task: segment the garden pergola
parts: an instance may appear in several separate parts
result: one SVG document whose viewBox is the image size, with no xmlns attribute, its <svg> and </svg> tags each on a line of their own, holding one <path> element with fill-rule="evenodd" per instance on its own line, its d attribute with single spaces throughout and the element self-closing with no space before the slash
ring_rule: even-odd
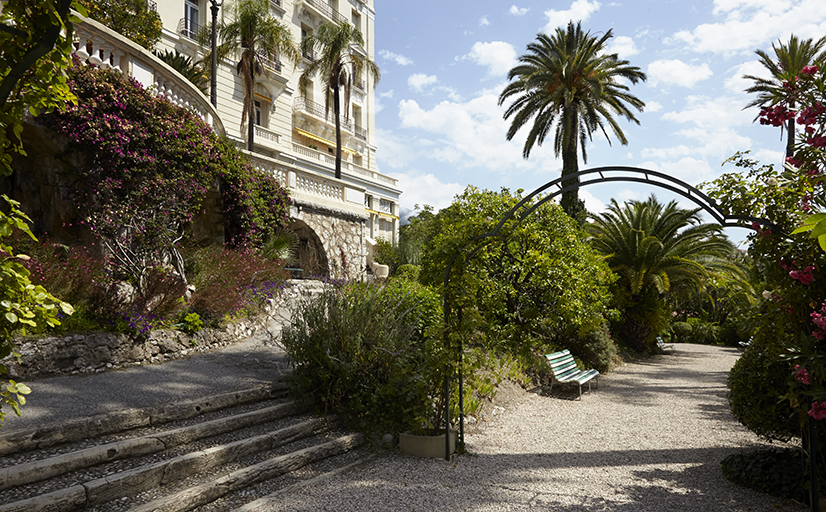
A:
<svg viewBox="0 0 826 512">
<path fill-rule="evenodd" d="M 617 182 L 641 183 L 668 190 L 692 201 L 723 227 L 739 227 L 757 231 L 765 228 L 785 238 L 789 237 L 782 229 L 766 219 L 751 216 L 731 215 L 722 211 L 714 200 L 690 184 L 661 172 L 634 167 L 620 166 L 607 166 L 577 172 L 549 181 L 521 199 L 516 205 L 506 212 L 491 231 L 475 236 L 452 255 L 447 264 L 444 276 L 443 300 L 445 328 L 444 338 L 449 354 L 451 347 L 451 295 L 450 288 L 451 272 L 459 257 L 463 257 L 465 262 L 471 260 L 484 248 L 497 240 L 505 240 L 502 231 L 508 221 L 515 219 L 517 225 L 532 214 L 540 206 L 564 193 L 590 185 Z M 463 345 L 459 338 L 457 349 L 459 400 L 459 447 L 464 445 L 463 386 L 461 369 Z M 447 433 L 450 423 L 450 373 L 449 368 L 444 379 L 445 459 L 450 459 L 450 437 Z M 810 456 L 810 478 L 812 486 L 812 512 L 819 512 L 815 456 Z M 813 425 L 809 421 L 809 452 L 814 455 L 817 449 Z M 457 319 L 461 321 L 462 309 L 457 307 Z M 537 202 L 529 204 L 537 198 Z"/>
</svg>

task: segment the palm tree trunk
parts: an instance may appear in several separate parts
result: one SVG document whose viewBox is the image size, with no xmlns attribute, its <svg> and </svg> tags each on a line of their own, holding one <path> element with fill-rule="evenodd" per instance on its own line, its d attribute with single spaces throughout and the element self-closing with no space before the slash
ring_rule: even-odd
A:
<svg viewBox="0 0 826 512">
<path fill-rule="evenodd" d="M 563 165 L 562 174 L 563 180 L 562 184 L 563 188 L 579 183 L 579 178 L 563 179 L 567 176 L 578 172 L 577 143 L 577 120 L 576 115 L 572 115 L 568 121 L 571 125 L 566 133 L 570 134 L 563 150 Z M 579 222 L 578 217 L 580 212 L 585 209 L 578 198 L 578 189 L 563 192 L 561 201 L 561 205 L 564 211 L 573 219 Z"/>
<path fill-rule="evenodd" d="M 255 87 L 255 64 L 253 60 L 250 66 L 250 79 L 251 89 L 249 92 L 249 103 L 247 107 L 249 109 L 248 118 L 248 151 L 253 152 L 254 144 L 254 125 L 255 121 L 254 117 L 255 113 L 254 97 Z"/>
<path fill-rule="evenodd" d="M 787 121 L 787 138 L 786 153 L 786 157 L 789 158 L 794 156 L 795 130 L 795 118 L 793 117 Z M 789 107 L 794 108 L 793 104 Z"/>
<path fill-rule="evenodd" d="M 335 179 L 341 179 L 342 142 L 341 141 L 340 110 L 340 91 L 337 77 L 334 87 L 334 109 L 335 119 L 336 141 L 335 175 Z"/>
</svg>

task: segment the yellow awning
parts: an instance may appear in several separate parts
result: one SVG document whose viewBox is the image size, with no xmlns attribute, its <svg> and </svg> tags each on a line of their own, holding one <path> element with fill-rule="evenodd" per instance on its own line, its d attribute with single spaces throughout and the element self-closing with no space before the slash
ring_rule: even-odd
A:
<svg viewBox="0 0 826 512">
<path fill-rule="evenodd" d="M 336 147 L 336 143 L 306 131 L 302 130 L 298 128 L 294 128 L 298 133 L 313 140 L 323 143 L 329 146 L 334 148 Z M 342 150 L 354 156 L 356 153 L 350 149 L 342 146 Z"/>
</svg>

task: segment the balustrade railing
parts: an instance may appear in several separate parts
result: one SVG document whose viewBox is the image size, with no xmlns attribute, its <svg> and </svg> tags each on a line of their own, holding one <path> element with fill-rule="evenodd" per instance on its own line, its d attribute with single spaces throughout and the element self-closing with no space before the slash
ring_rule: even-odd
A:
<svg viewBox="0 0 826 512">
<path fill-rule="evenodd" d="M 201 27 L 195 20 L 188 18 L 182 18 L 179 20 L 177 32 L 181 35 L 190 39 L 196 40 Z"/>
<path fill-rule="evenodd" d="M 81 21 L 74 23 L 75 46 L 73 53 L 82 63 L 113 69 L 130 75 L 147 88 L 152 87 L 155 94 L 166 98 L 177 106 L 190 109 L 196 113 L 219 134 L 224 134 L 224 127 L 209 99 L 195 86 L 171 67 L 132 41 L 97 22 L 74 13 Z"/>
<path fill-rule="evenodd" d="M 272 59 L 265 57 L 267 56 L 262 56 L 261 59 L 264 65 L 280 73 L 282 70 L 282 62 L 278 59 Z"/>
<path fill-rule="evenodd" d="M 294 109 L 306 112 L 326 121 L 331 124 L 335 124 L 335 118 L 332 109 L 329 112 L 325 112 L 325 108 L 324 106 L 302 97 L 297 97 L 294 103 Z M 352 123 L 341 118 L 340 122 L 341 128 L 345 129 L 352 132 L 353 128 Z"/>
<path fill-rule="evenodd" d="M 367 134 L 368 134 L 367 130 L 357 125 L 353 125 L 353 131 L 356 137 L 366 141 L 367 139 Z"/>
<path fill-rule="evenodd" d="M 319 12 L 323 15 L 337 23 L 342 21 L 349 22 L 347 18 L 334 9 L 328 4 L 323 0 L 303 0 L 310 5 Z"/>
</svg>

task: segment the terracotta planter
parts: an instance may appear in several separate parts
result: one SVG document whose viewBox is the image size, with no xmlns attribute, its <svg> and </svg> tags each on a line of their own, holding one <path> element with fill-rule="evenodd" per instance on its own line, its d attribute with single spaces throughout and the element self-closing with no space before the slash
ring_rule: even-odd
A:
<svg viewBox="0 0 826 512">
<path fill-rule="evenodd" d="M 403 453 L 419 457 L 440 458 L 444 458 L 445 454 L 445 434 L 433 435 L 418 435 L 412 434 L 408 431 L 399 435 L 399 449 Z M 457 431 L 450 428 L 450 454 L 454 453 L 457 439 Z"/>
</svg>

